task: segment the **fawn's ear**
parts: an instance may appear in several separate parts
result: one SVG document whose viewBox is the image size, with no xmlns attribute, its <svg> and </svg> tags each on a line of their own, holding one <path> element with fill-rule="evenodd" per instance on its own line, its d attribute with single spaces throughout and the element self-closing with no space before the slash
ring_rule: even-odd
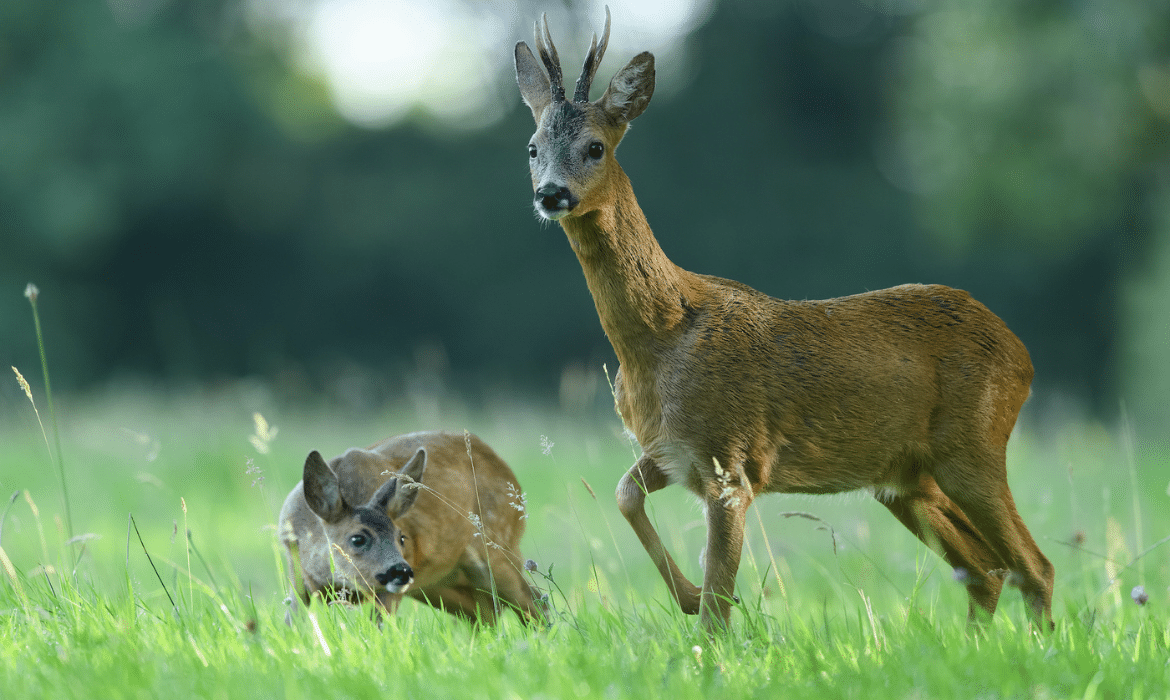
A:
<svg viewBox="0 0 1170 700">
<path fill-rule="evenodd" d="M 345 512 L 346 507 L 340 493 L 337 477 L 319 453 L 315 450 L 309 453 L 304 466 L 303 483 L 303 493 L 309 508 L 325 522 L 330 523 L 339 521 Z"/>
<path fill-rule="evenodd" d="M 525 42 L 519 42 L 515 49 L 515 63 L 516 77 L 523 101 L 529 106 L 535 121 L 539 124 L 541 114 L 551 101 L 552 97 L 550 82 L 539 63 Z"/>
<path fill-rule="evenodd" d="M 427 454 L 424 448 L 420 448 L 410 460 L 398 472 L 406 479 L 395 476 L 382 485 L 371 499 L 369 507 L 386 512 L 387 516 L 393 520 L 405 514 L 414 504 L 426 465 Z"/>
<path fill-rule="evenodd" d="M 655 80 L 654 57 L 650 52 L 643 52 L 635 57 L 613 77 L 607 90 L 597 102 L 604 112 L 614 123 L 621 124 L 627 123 L 641 114 L 648 106 L 654 90 Z"/>
</svg>

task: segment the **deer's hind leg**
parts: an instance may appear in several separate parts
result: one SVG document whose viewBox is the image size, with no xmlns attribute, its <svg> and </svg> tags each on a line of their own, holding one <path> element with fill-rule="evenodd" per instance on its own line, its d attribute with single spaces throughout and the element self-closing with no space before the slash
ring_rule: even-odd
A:
<svg viewBox="0 0 1170 700">
<path fill-rule="evenodd" d="M 969 597 L 968 625 L 977 625 L 994 614 L 1002 588 L 1003 580 L 1001 575 L 988 573 L 1004 568 L 1004 564 L 974 527 L 960 508 L 942 492 L 935 480 L 929 474 L 921 473 L 915 483 L 907 485 L 894 495 L 880 494 L 876 498 L 891 511 L 899 521 L 947 562 L 964 581 Z"/>
<path fill-rule="evenodd" d="M 1006 478 L 1005 455 L 1002 449 L 996 454 L 973 452 L 960 459 L 953 459 L 943 467 L 935 468 L 934 475 L 940 488 L 962 511 L 976 530 L 1009 571 L 1008 581 L 1020 589 L 1034 624 L 1046 631 L 1053 629 L 1051 606 L 1055 569 L 1039 549 L 1017 511 Z"/>
<path fill-rule="evenodd" d="M 657 568 L 684 614 L 698 614 L 700 610 L 700 600 L 701 590 L 684 576 L 667 550 L 645 512 L 645 496 L 668 485 L 669 481 L 666 475 L 650 457 L 643 455 L 620 480 L 616 493 L 619 509 L 628 521 Z"/>
</svg>

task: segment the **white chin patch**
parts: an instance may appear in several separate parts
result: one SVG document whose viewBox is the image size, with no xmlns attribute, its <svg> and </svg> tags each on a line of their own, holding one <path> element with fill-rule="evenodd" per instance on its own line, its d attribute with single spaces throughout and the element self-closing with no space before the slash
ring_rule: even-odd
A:
<svg viewBox="0 0 1170 700">
<path fill-rule="evenodd" d="M 543 218 L 552 221 L 556 221 L 566 216 L 571 212 L 563 209 L 550 212 L 542 207 L 536 207 L 537 213 Z"/>
<path fill-rule="evenodd" d="M 386 584 L 385 589 L 392 594 L 401 594 L 408 590 L 414 580 L 412 579 L 404 584 L 398 584 L 394 583 Z"/>
</svg>

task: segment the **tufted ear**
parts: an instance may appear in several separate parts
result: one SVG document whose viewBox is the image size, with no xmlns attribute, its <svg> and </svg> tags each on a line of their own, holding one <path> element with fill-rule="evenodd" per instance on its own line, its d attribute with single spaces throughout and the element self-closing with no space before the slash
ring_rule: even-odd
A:
<svg viewBox="0 0 1170 700">
<path fill-rule="evenodd" d="M 613 77 L 607 90 L 597 102 L 609 119 L 616 124 L 624 124 L 631 121 L 642 113 L 648 105 L 654 90 L 655 79 L 654 58 L 650 52 L 643 52 L 635 57 Z"/>
<path fill-rule="evenodd" d="M 330 523 L 339 521 L 343 516 L 347 508 L 341 496 L 337 477 L 317 450 L 309 453 L 304 466 L 303 481 L 303 493 L 309 508 L 325 522 Z"/>
<path fill-rule="evenodd" d="M 393 521 L 404 514 L 414 505 L 426 466 L 427 455 L 424 448 L 420 448 L 410 460 L 399 470 L 399 474 L 407 478 L 393 477 L 382 485 L 370 500 L 369 508 L 384 511 Z"/>
<path fill-rule="evenodd" d="M 539 124 L 540 116 L 552 99 L 550 82 L 530 49 L 525 42 L 519 42 L 515 49 L 515 63 L 516 77 L 523 101 L 531 110 L 535 121 Z"/>
</svg>

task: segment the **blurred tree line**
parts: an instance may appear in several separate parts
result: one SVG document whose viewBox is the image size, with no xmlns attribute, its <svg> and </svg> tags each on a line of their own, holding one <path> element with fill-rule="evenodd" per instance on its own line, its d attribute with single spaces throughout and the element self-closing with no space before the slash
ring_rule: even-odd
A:
<svg viewBox="0 0 1170 700">
<path fill-rule="evenodd" d="M 514 96 L 514 108 L 498 122 L 474 130 L 445 126 L 422 111 L 388 129 L 364 129 L 345 123 L 332 109 L 325 84 L 290 61 L 287 38 L 249 25 L 243 0 L 59 0 L 0 5 L 0 290 L 0 327 L 9 364 L 37 364 L 24 284 L 38 283 L 55 383 L 77 389 L 98 387 L 116 377 L 145 376 L 169 382 L 259 376 L 291 400 L 311 400 L 348 383 L 351 401 L 373 401 L 414 390 L 558 392 L 567 403 L 607 399 L 600 364 L 614 362 L 576 261 L 559 230 L 533 220 L 525 147 L 533 126 L 509 73 L 513 40 L 528 39 L 538 5 L 522 6 L 514 39 L 501 43 L 498 89 Z M 686 40 L 678 90 L 663 91 L 633 126 L 619 156 L 665 251 L 684 268 L 738 279 L 774 296 L 802 299 L 844 295 L 906 282 L 937 282 L 967 289 L 1007 321 L 1033 353 L 1037 394 L 1074 397 L 1101 415 L 1114 415 L 1122 397 L 1148 425 L 1167 427 L 1163 399 L 1170 394 L 1170 146 L 1170 5 L 1134 0 L 1023 3 L 1012 0 L 723 0 Z M 575 74 L 583 40 L 554 30 L 568 74 Z M 630 58 L 610 52 L 598 83 Z M 614 5 L 614 33 L 623 31 L 621 7 Z M 660 81 L 677 67 L 659 62 Z"/>
</svg>

